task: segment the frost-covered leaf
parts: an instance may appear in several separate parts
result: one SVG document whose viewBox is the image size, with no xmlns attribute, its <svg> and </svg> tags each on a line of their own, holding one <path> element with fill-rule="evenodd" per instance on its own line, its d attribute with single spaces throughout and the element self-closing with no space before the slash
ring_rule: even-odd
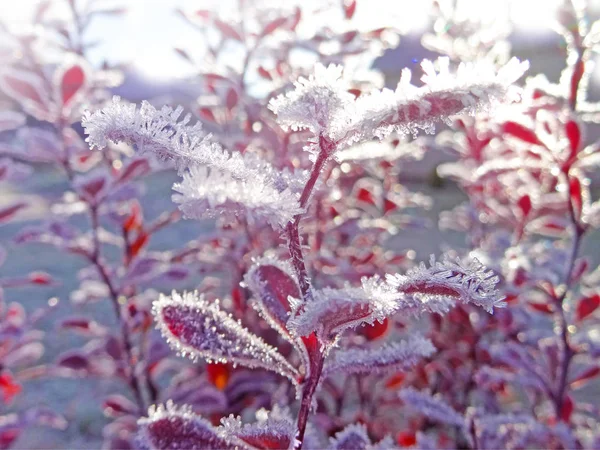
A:
<svg viewBox="0 0 600 450">
<path fill-rule="evenodd" d="M 20 127 L 26 124 L 26 116 L 18 112 L 6 110 L 4 111 L 0 111 L 0 133 L 8 130 L 12 130 Z"/>
<path fill-rule="evenodd" d="M 382 321 L 397 310 L 397 296 L 391 295 L 375 295 L 359 287 L 347 287 L 340 289 L 327 288 L 313 291 L 313 298 L 308 302 L 295 305 L 294 311 L 287 324 L 288 329 L 300 336 L 306 336 L 313 332 L 317 332 L 318 336 L 324 340 L 329 340 L 348 328 L 353 328 L 364 323 L 372 324 L 375 320 Z"/>
<path fill-rule="evenodd" d="M 317 136 L 323 134 L 332 139 L 340 138 L 349 125 L 354 107 L 354 96 L 348 92 L 346 84 L 341 80 L 342 74 L 342 67 L 337 65 L 331 65 L 327 67 L 317 63 L 314 73 L 307 78 L 300 77 L 294 84 L 295 89 L 270 101 L 269 108 L 277 115 L 277 119 L 282 127 L 294 130 L 307 129 Z"/>
<path fill-rule="evenodd" d="M 511 84 L 517 80 L 528 68 L 528 63 L 513 59 L 497 71 L 490 62 L 460 64 L 455 74 L 450 72 L 448 58 L 440 58 L 436 61 L 438 70 L 433 62 L 425 60 L 421 64 L 424 74 L 421 79 L 425 85 L 421 88 L 411 84 L 411 72 L 407 68 L 403 71 L 396 91 L 386 89 L 361 96 L 355 100 L 342 79 L 342 67 L 333 65 L 326 67 L 317 64 L 314 74 L 307 78 L 299 78 L 294 90 L 271 100 L 269 108 L 277 114 L 279 123 L 285 128 L 297 129 L 306 128 L 316 135 L 326 137 L 334 150 L 340 150 L 354 143 L 383 138 L 393 132 L 415 134 L 419 128 L 431 132 L 434 123 L 462 113 L 471 113 L 504 99 Z"/>
<path fill-rule="evenodd" d="M 269 324 L 283 336 L 290 340 L 290 333 L 286 326 L 291 310 L 288 298 L 301 298 L 300 289 L 296 277 L 290 264 L 268 256 L 256 260 L 244 277 L 244 282 L 253 294 L 252 305 Z"/>
<path fill-rule="evenodd" d="M 336 372 L 355 373 L 385 373 L 391 371 L 404 371 L 415 365 L 423 358 L 431 356 L 436 350 L 431 341 L 420 336 L 415 336 L 399 342 L 388 342 L 378 348 L 350 349 L 336 351 L 332 357 L 328 359 L 324 368 L 324 376 L 328 376 Z"/>
<path fill-rule="evenodd" d="M 464 428 L 466 427 L 465 421 L 461 414 L 460 414 L 449 405 L 439 396 L 433 396 L 426 392 L 422 391 L 418 391 L 411 387 L 400 390 L 398 394 L 400 398 L 404 403 L 406 407 L 410 408 L 417 411 L 430 419 L 441 423 Z"/>
<path fill-rule="evenodd" d="M 107 106 L 92 113 L 87 110 L 82 120 L 90 147 L 102 149 L 106 147 L 109 141 L 129 143 L 139 152 L 150 152 L 163 159 L 172 161 L 181 171 L 189 166 L 206 165 L 229 173 L 236 179 L 251 179 L 255 177 L 264 178 L 268 176 L 276 185 L 280 175 L 266 162 L 250 153 L 229 152 L 211 140 L 211 135 L 204 131 L 200 122 L 190 125 L 191 115 L 187 115 L 179 121 L 184 109 L 180 106 L 174 110 L 166 106 L 158 110 L 147 102 L 142 102 L 139 109 L 133 104 L 127 104 L 115 96 Z"/>
<path fill-rule="evenodd" d="M 141 418 L 138 422 L 139 429 L 136 441 L 139 447 L 145 450 L 224 450 L 246 448 L 240 442 L 220 435 L 210 423 L 192 412 L 191 408 L 184 406 L 179 408 L 169 401 L 166 405 L 152 406 L 148 412 L 148 417 Z"/>
<path fill-rule="evenodd" d="M 227 418 L 221 419 L 221 426 L 219 430 L 221 434 L 227 437 L 231 436 L 244 442 L 254 448 L 262 450 L 278 449 L 287 450 L 291 450 L 299 443 L 296 439 L 297 429 L 295 421 L 292 417 L 288 409 L 275 405 L 271 412 L 261 409 L 256 412 L 256 422 L 248 424 L 242 424 L 241 418 L 232 415 Z"/>
<path fill-rule="evenodd" d="M 368 436 L 366 428 L 364 425 L 352 424 L 347 426 L 341 431 L 335 434 L 330 440 L 329 450 L 365 450 L 370 446 L 371 442 Z"/>
<path fill-rule="evenodd" d="M 498 277 L 475 258 L 468 261 L 463 261 L 458 258 L 453 260 L 445 256 L 441 261 L 436 261 L 432 254 L 429 268 L 422 262 L 418 267 L 411 269 L 405 274 L 387 275 L 386 280 L 387 285 L 398 292 L 406 295 L 404 301 L 409 308 L 412 300 L 417 300 L 424 309 L 428 309 L 434 312 L 446 312 L 455 300 L 467 303 L 472 303 L 483 308 L 491 313 L 494 307 L 504 307 L 504 298 L 496 287 L 499 281 Z"/>
<path fill-rule="evenodd" d="M 201 358 L 211 362 L 230 362 L 250 367 L 258 367 L 276 372 L 288 378 L 295 384 L 300 375 L 275 348 L 268 345 L 259 337 L 251 333 L 227 313 L 220 309 L 218 301 L 210 303 L 196 293 L 185 293 L 181 295 L 174 291 L 170 297 L 162 295 L 153 305 L 153 312 L 162 333 L 169 344 L 183 356 L 188 356 L 194 360 Z"/>
<path fill-rule="evenodd" d="M 236 216 L 241 214 L 254 219 L 267 219 L 274 227 L 279 225 L 283 226 L 302 211 L 298 202 L 298 195 L 288 189 L 280 191 L 262 177 L 258 177 L 254 179 L 240 180 L 233 177 L 230 172 L 223 172 L 203 166 L 194 166 L 182 174 L 182 182 L 174 184 L 173 188 L 177 193 L 173 195 L 173 201 L 178 204 L 180 209 L 187 218 L 197 219 L 222 215 Z"/>
<path fill-rule="evenodd" d="M 327 450 L 393 450 L 398 448 L 390 437 L 386 437 L 379 442 L 378 443 L 372 444 L 367 432 L 365 425 L 359 424 L 350 424 L 341 431 L 337 432 L 333 438 L 332 436 Z"/>
</svg>

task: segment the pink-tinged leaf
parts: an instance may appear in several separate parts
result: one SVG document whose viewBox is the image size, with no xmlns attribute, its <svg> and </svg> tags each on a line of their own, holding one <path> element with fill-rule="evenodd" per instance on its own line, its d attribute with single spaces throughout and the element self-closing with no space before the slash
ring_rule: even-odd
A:
<svg viewBox="0 0 600 450">
<path fill-rule="evenodd" d="M 351 373 L 383 373 L 405 371 L 415 365 L 423 359 L 430 356 L 436 351 L 430 340 L 417 336 L 404 341 L 387 343 L 375 348 L 371 348 L 339 350 L 334 353 L 333 357 L 328 360 L 323 370 L 325 377 L 338 372 Z"/>
<path fill-rule="evenodd" d="M 49 285 L 53 283 L 53 279 L 52 276 L 45 272 L 37 271 L 36 272 L 32 272 L 28 274 L 28 279 L 30 283 L 38 285 Z"/>
<path fill-rule="evenodd" d="M 0 207 L 0 224 L 5 223 L 12 219 L 16 214 L 19 211 L 28 205 L 24 203 L 17 203 L 12 205 L 4 207 Z"/>
<path fill-rule="evenodd" d="M 356 10 L 357 2 L 356 0 L 344 0 L 343 3 L 344 13 L 347 20 L 351 19 L 354 15 Z"/>
<path fill-rule="evenodd" d="M 592 314 L 596 311 L 600 305 L 600 294 L 594 294 L 594 295 L 586 297 L 581 298 L 577 304 L 576 313 L 576 320 L 580 321 L 586 318 Z"/>
<path fill-rule="evenodd" d="M 534 131 L 528 128 L 523 125 L 516 122 L 509 121 L 503 124 L 503 133 L 510 135 L 528 143 L 533 144 L 541 145 L 541 142 L 536 135 Z"/>
<path fill-rule="evenodd" d="M 59 366 L 78 371 L 88 370 L 90 366 L 89 360 L 87 356 L 78 351 L 69 351 L 59 356 L 58 363 Z"/>
<path fill-rule="evenodd" d="M 60 323 L 59 327 L 62 329 L 75 331 L 84 335 L 97 336 L 103 336 L 106 332 L 106 328 L 100 325 L 96 322 L 90 319 L 83 317 L 70 317 L 65 319 Z"/>
<path fill-rule="evenodd" d="M 230 88 L 227 93 L 226 98 L 226 105 L 227 109 L 231 110 L 237 106 L 239 98 L 237 91 L 233 88 Z"/>
<path fill-rule="evenodd" d="M 192 412 L 188 406 L 177 407 L 170 401 L 165 406 L 161 405 L 150 407 L 147 418 L 141 418 L 138 422 L 139 429 L 136 441 L 143 450 L 176 450 L 191 449 L 214 450 L 230 450 L 243 449 L 247 447 L 238 441 L 220 435 L 210 423 Z"/>
<path fill-rule="evenodd" d="M 576 220 L 580 218 L 583 206 L 583 196 L 582 185 L 580 180 L 577 176 L 569 177 L 569 190 L 570 200 Z"/>
<path fill-rule="evenodd" d="M 575 376 L 569 383 L 570 387 L 574 389 L 577 389 L 583 386 L 595 378 L 600 374 L 600 367 L 594 366 L 595 367 L 590 367 L 584 370 Z"/>
<path fill-rule="evenodd" d="M 108 191 L 110 182 L 104 172 L 96 172 L 78 176 L 75 180 L 74 185 L 77 192 L 82 199 L 91 204 L 98 204 L 103 197 Z"/>
<path fill-rule="evenodd" d="M 8 96 L 19 102 L 25 111 L 40 120 L 47 120 L 50 118 L 49 111 L 49 106 L 50 102 L 42 79 L 36 74 L 16 69 L 5 69 L 0 75 L 0 89 L 5 92 Z"/>
<path fill-rule="evenodd" d="M 286 325 L 291 310 L 288 298 L 301 298 L 300 289 L 292 268 L 289 264 L 275 259 L 266 257 L 256 261 L 244 277 L 244 281 L 253 294 L 253 305 L 268 323 L 287 339 L 291 337 Z"/>
<path fill-rule="evenodd" d="M 81 93 L 86 85 L 87 77 L 86 71 L 80 61 L 74 62 L 76 63 L 70 62 L 58 70 L 57 75 L 58 86 L 60 87 L 60 92 L 63 108 L 69 107 L 76 95 Z"/>
<path fill-rule="evenodd" d="M 150 164 L 146 158 L 141 157 L 137 157 L 131 159 L 123 169 L 119 172 L 118 179 L 120 183 L 131 181 L 134 179 L 139 178 L 148 174 L 151 170 Z"/>
<path fill-rule="evenodd" d="M 8 130 L 12 130 L 18 128 L 22 126 L 26 123 L 26 118 L 22 113 L 6 110 L 8 111 L 0 111 L 0 133 Z"/>
<path fill-rule="evenodd" d="M 262 77 L 268 80 L 272 80 L 273 78 L 269 71 L 265 68 L 263 66 L 259 66 L 258 69 L 258 74 Z"/>
<path fill-rule="evenodd" d="M 175 49 L 174 47 L 174 51 L 187 61 L 190 62 L 192 62 L 192 60 L 188 53 L 183 49 L 181 48 L 176 47 Z"/>
<path fill-rule="evenodd" d="M 277 29 L 284 25 L 287 21 L 288 19 L 285 17 L 280 17 L 275 19 L 266 25 L 260 35 L 260 37 L 263 37 L 268 35 L 272 33 Z"/>
<path fill-rule="evenodd" d="M 201 119 L 210 121 L 216 123 L 217 121 L 211 108 L 205 107 L 200 107 L 198 110 L 198 114 Z"/>
<path fill-rule="evenodd" d="M 573 157 L 576 155 L 581 145 L 581 130 L 579 124 L 573 120 L 569 120 L 565 125 L 565 132 L 570 144 L 570 156 Z"/>
<path fill-rule="evenodd" d="M 244 442 L 254 449 L 266 450 L 287 449 L 291 449 L 296 447 L 297 442 L 295 438 L 297 430 L 295 421 L 286 408 L 281 408 L 276 405 L 271 412 L 262 409 L 256 412 L 256 422 L 249 424 L 242 424 L 241 418 L 231 416 L 221 420 L 221 425 L 220 430 L 224 436 L 230 436 L 238 439 Z"/>
<path fill-rule="evenodd" d="M 232 26 L 218 19 L 215 19 L 214 23 L 224 36 L 230 38 L 240 41 L 243 41 L 243 39 L 239 32 Z"/>
<path fill-rule="evenodd" d="M 183 356 L 188 356 L 194 360 L 201 358 L 211 362 L 230 362 L 250 367 L 258 367 L 276 372 L 290 379 L 293 383 L 297 383 L 299 375 L 296 369 L 273 347 L 267 344 L 259 337 L 251 333 L 227 313 L 221 310 L 218 302 L 209 302 L 196 293 L 185 293 L 181 296 L 174 291 L 170 297 L 162 295 L 153 305 L 153 313 L 162 332 L 168 343 Z"/>
<path fill-rule="evenodd" d="M 5 367 L 22 367 L 24 368 L 32 365 L 41 358 L 44 353 L 44 347 L 42 343 L 34 341 L 25 344 L 4 355 L 2 362 Z"/>
<path fill-rule="evenodd" d="M 114 394 L 109 396 L 104 400 L 103 405 L 103 409 L 105 416 L 113 418 L 119 417 L 125 415 L 135 415 L 139 416 L 140 412 L 138 406 L 130 400 L 122 395 L 118 394 Z"/>
</svg>

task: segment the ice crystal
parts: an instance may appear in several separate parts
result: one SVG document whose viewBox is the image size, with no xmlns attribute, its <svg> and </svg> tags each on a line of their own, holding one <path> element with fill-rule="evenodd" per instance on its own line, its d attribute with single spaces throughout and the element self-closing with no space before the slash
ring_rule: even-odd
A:
<svg viewBox="0 0 600 450">
<path fill-rule="evenodd" d="M 429 339 L 426 339 L 420 336 L 413 336 L 410 339 L 398 342 L 391 342 L 383 344 L 380 348 L 350 349 L 337 351 L 330 360 L 328 360 L 324 369 L 324 377 L 336 372 L 355 373 L 382 373 L 392 371 L 405 371 L 419 362 L 422 358 L 431 356 L 435 352 L 435 348 Z"/>
<path fill-rule="evenodd" d="M 278 225 L 283 226 L 302 211 L 298 202 L 298 194 L 294 193 L 287 189 L 280 192 L 263 177 L 257 177 L 251 180 L 242 180 L 234 178 L 230 172 L 216 170 L 203 166 L 193 166 L 183 173 L 181 182 L 174 184 L 173 189 L 177 193 L 173 195 L 173 201 L 178 204 L 186 218 L 198 219 L 220 215 L 233 216 L 244 214 L 251 219 L 267 219 L 274 227 Z"/>
<path fill-rule="evenodd" d="M 294 311 L 287 324 L 288 329 L 301 336 L 306 336 L 315 330 L 319 337 L 326 341 L 331 339 L 344 330 L 366 323 L 372 324 L 376 320 L 381 321 L 396 311 L 397 307 L 396 297 L 387 295 L 373 296 L 362 288 L 346 287 L 341 289 L 326 288 L 313 291 L 313 298 L 309 301 L 298 305 L 298 311 Z"/>
<path fill-rule="evenodd" d="M 291 309 L 288 298 L 301 298 L 300 289 L 295 275 L 290 263 L 281 261 L 271 257 L 266 256 L 255 261 L 244 277 L 244 282 L 253 294 L 252 305 L 271 326 L 288 339 L 292 338 L 286 326 Z"/>
<path fill-rule="evenodd" d="M 381 139 L 393 132 L 414 134 L 420 129 L 431 132 L 436 121 L 447 120 L 452 116 L 484 109 L 506 97 L 510 87 L 528 68 L 528 63 L 514 58 L 496 72 L 494 65 L 488 62 L 460 64 L 455 73 L 451 73 L 448 58 L 439 58 L 436 62 L 439 69 L 435 70 L 435 63 L 424 59 L 421 65 L 424 74 L 421 79 L 425 85 L 419 88 L 411 84 L 411 71 L 403 69 L 399 84 L 395 91 L 385 89 L 362 96 L 355 100 L 346 90 L 346 86 L 341 79 L 342 73 L 340 66 L 316 66 L 314 74 L 307 79 L 301 78 L 295 85 L 295 90 L 271 100 L 269 107 L 277 114 L 279 123 L 285 128 L 306 128 L 316 135 L 323 136 L 333 143 L 334 149 L 341 150 L 353 144 L 371 140 L 375 138 Z"/>
<path fill-rule="evenodd" d="M 150 406 L 148 416 L 138 420 L 138 433 L 136 441 L 139 447 L 145 450 L 226 450 L 243 449 L 245 446 L 232 436 L 228 437 L 219 434 L 215 428 L 207 421 L 192 412 L 191 407 L 187 406 L 177 407 L 169 400 L 166 405 Z"/>
<path fill-rule="evenodd" d="M 492 314 L 494 307 L 504 307 L 504 298 L 496 287 L 499 281 L 498 276 L 494 275 L 493 271 L 489 270 L 476 259 L 465 262 L 457 258 L 453 260 L 446 256 L 437 262 L 432 254 L 429 268 L 422 262 L 418 267 L 411 269 L 404 275 L 387 275 L 386 280 L 387 284 L 398 292 L 414 298 L 425 304 L 431 302 L 435 303 L 439 301 L 446 302 L 456 300 L 466 303 L 471 303 L 480 306 Z"/>
<path fill-rule="evenodd" d="M 184 293 L 183 296 L 174 291 L 170 297 L 162 295 L 153 305 L 153 312 L 163 336 L 171 346 L 183 356 L 189 356 L 194 360 L 201 358 L 208 361 L 229 362 L 250 367 L 259 367 L 276 372 L 288 378 L 296 385 L 299 374 L 277 350 L 264 342 L 261 338 L 251 333 L 227 313 L 220 309 L 218 301 L 210 303 L 196 293 Z"/>
<path fill-rule="evenodd" d="M 299 442 L 296 438 L 297 430 L 295 421 L 290 414 L 288 409 L 275 405 L 271 412 L 261 409 L 256 412 L 256 422 L 249 424 L 242 424 L 241 418 L 231 415 L 227 418 L 221 419 L 221 426 L 219 430 L 220 434 L 227 437 L 230 436 L 238 439 L 248 444 L 253 448 L 260 449 L 275 449 L 290 450 L 296 447 Z"/>
<path fill-rule="evenodd" d="M 433 396 L 426 392 L 418 391 L 411 387 L 400 390 L 398 394 L 400 398 L 404 403 L 406 407 L 412 408 L 430 419 L 442 423 L 463 428 L 466 426 L 464 418 L 455 410 L 451 406 L 444 402 L 440 396 Z"/>
</svg>

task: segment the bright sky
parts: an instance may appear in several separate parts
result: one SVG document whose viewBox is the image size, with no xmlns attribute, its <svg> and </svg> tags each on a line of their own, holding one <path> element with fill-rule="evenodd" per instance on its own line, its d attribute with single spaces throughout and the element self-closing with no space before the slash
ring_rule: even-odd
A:
<svg viewBox="0 0 600 450">
<path fill-rule="evenodd" d="M 167 78 L 190 71 L 190 66 L 172 50 L 172 46 L 179 46 L 192 51 L 201 51 L 202 45 L 200 35 L 184 22 L 175 12 L 176 7 L 206 7 L 212 0 L 130 0 L 126 1 L 98 0 L 96 4 L 108 7 L 112 5 L 126 5 L 129 11 L 124 15 L 116 17 L 97 17 L 91 24 L 87 38 L 90 42 L 98 40 L 102 43 L 89 54 L 94 63 L 107 57 L 114 62 L 132 61 L 137 68 L 155 78 Z M 461 0 L 469 14 L 492 19 L 509 14 L 517 28 L 536 33 L 549 28 L 560 0 Z M 424 0 L 358 0 L 357 14 L 367 19 L 379 20 L 382 14 L 393 18 L 395 24 L 408 27 L 418 32 L 428 23 L 429 2 Z M 35 7 L 42 0 L 0 0 L 0 16 L 15 30 L 26 26 Z M 390 4 L 394 6 L 396 14 L 389 15 Z M 85 4 L 87 0 L 77 0 L 78 4 Z M 600 0 L 591 0 L 597 5 Z"/>
</svg>

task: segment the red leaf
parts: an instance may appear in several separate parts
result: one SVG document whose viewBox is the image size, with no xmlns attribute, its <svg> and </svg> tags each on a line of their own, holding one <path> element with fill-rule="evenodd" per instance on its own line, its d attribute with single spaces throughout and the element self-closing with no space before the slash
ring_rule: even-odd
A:
<svg viewBox="0 0 600 450">
<path fill-rule="evenodd" d="M 570 119 L 565 125 L 565 129 L 568 140 L 569 140 L 571 152 L 570 153 L 572 158 L 576 154 L 579 149 L 581 142 L 581 131 L 578 123 Z"/>
<path fill-rule="evenodd" d="M 593 313 L 600 305 L 600 294 L 596 294 L 591 296 L 580 299 L 577 306 L 576 313 L 576 320 L 580 321 L 584 319 Z"/>
<path fill-rule="evenodd" d="M 569 395 L 565 395 L 560 413 L 560 418 L 565 422 L 569 422 L 571 416 L 574 410 L 574 403 L 572 399 Z"/>
<path fill-rule="evenodd" d="M 351 19 L 353 16 L 355 12 L 357 4 L 356 0 L 345 0 L 343 4 L 344 12 L 346 19 Z"/>
<path fill-rule="evenodd" d="M 385 384 L 387 389 L 394 389 L 400 386 L 403 382 L 405 378 L 405 374 L 399 373 L 390 377 Z"/>
<path fill-rule="evenodd" d="M 541 144 L 534 131 L 533 131 L 518 123 L 509 121 L 503 124 L 503 132 L 513 136 L 531 144 Z"/>
<path fill-rule="evenodd" d="M 531 211 L 532 207 L 532 204 L 530 196 L 528 194 L 524 194 L 518 201 L 518 206 L 522 213 L 524 217 L 528 216 Z"/>
<path fill-rule="evenodd" d="M 375 205 L 375 200 L 371 192 L 368 190 L 364 188 L 360 188 L 357 193 L 356 196 L 357 200 L 359 200 L 370 204 Z"/>
<path fill-rule="evenodd" d="M 415 446 L 417 442 L 415 433 L 406 431 L 407 432 L 399 432 L 397 435 L 396 440 L 399 445 L 404 448 L 405 447 L 410 447 Z"/>
<path fill-rule="evenodd" d="M 198 113 L 201 118 L 205 120 L 210 120 L 208 121 L 216 122 L 216 119 L 211 109 L 207 107 L 203 107 L 199 108 Z"/>
<path fill-rule="evenodd" d="M 126 182 L 131 180 L 145 175 L 149 173 L 151 169 L 148 161 L 144 158 L 135 158 L 129 162 L 125 168 L 119 173 L 118 182 Z"/>
<path fill-rule="evenodd" d="M 104 414 L 108 417 L 114 418 L 125 415 L 137 415 L 140 413 L 139 409 L 133 402 L 122 395 L 114 394 L 107 397 L 104 402 L 103 405 Z"/>
<path fill-rule="evenodd" d="M 145 232 L 141 230 L 136 239 L 129 248 L 129 254 L 131 259 L 138 255 L 142 248 L 148 243 L 149 239 L 149 235 Z"/>
<path fill-rule="evenodd" d="M 258 70 L 258 74 L 262 77 L 266 79 L 271 80 L 273 79 L 269 71 L 262 66 L 259 66 Z"/>
<path fill-rule="evenodd" d="M 238 101 L 238 95 L 235 89 L 231 88 L 230 88 L 227 93 L 226 100 L 226 105 L 227 109 L 231 110 L 237 105 Z"/>
<path fill-rule="evenodd" d="M 83 68 L 79 65 L 74 65 L 63 72 L 61 82 L 60 80 L 61 97 L 63 105 L 66 106 L 84 85 L 86 76 Z"/>
<path fill-rule="evenodd" d="M 224 36 L 241 41 L 243 40 L 242 37 L 238 31 L 230 25 L 218 19 L 215 19 L 215 24 Z"/>
<path fill-rule="evenodd" d="M 389 327 L 389 322 L 387 318 L 383 322 L 375 321 L 372 325 L 368 324 L 365 325 L 358 331 L 369 340 L 374 340 L 379 338 L 385 335 Z"/>
<path fill-rule="evenodd" d="M 4 403 L 8 404 L 12 402 L 13 398 L 21 392 L 22 390 L 21 386 L 17 383 L 10 373 L 5 371 L 5 372 L 0 373 L 0 389 Z"/>
<path fill-rule="evenodd" d="M 51 284 L 53 280 L 51 276 L 48 274 L 44 272 L 31 272 L 28 276 L 29 281 L 34 284 L 43 285 L 47 285 Z"/>
<path fill-rule="evenodd" d="M 541 312 L 547 314 L 551 314 L 553 313 L 554 309 L 551 305 L 544 303 L 536 303 L 532 302 L 528 304 L 531 308 L 539 312 Z"/>
<path fill-rule="evenodd" d="M 123 223 L 123 229 L 128 233 L 135 230 L 139 230 L 141 228 L 143 221 L 143 217 L 142 210 L 141 206 L 137 200 L 132 203 L 131 212 L 126 218 Z"/>
<path fill-rule="evenodd" d="M 208 379 L 216 388 L 222 391 L 226 387 L 229 380 L 231 371 L 229 365 L 220 363 L 209 363 L 206 367 Z"/>
<path fill-rule="evenodd" d="M 87 357 L 80 353 L 73 351 L 75 352 L 69 352 L 62 355 L 59 360 L 58 365 L 74 370 L 86 370 L 89 366 L 89 361 Z"/>
<path fill-rule="evenodd" d="M 589 381 L 594 378 L 600 374 L 600 367 L 590 367 L 581 373 L 570 382 L 570 386 L 574 389 L 578 389 Z"/>
<path fill-rule="evenodd" d="M 575 215 L 576 219 L 580 218 L 583 206 L 583 201 L 582 186 L 579 178 L 575 177 L 571 177 L 569 181 L 569 190 L 571 202 Z"/>
<path fill-rule="evenodd" d="M 266 25 L 259 37 L 263 37 L 269 34 L 270 34 L 283 25 L 287 22 L 287 18 L 285 17 L 281 17 L 275 19 Z"/>
<path fill-rule="evenodd" d="M 43 92 L 43 82 L 35 73 L 14 70 L 9 72 L 4 72 L 0 77 L 0 86 L 5 93 L 19 102 L 27 101 L 35 103 L 38 107 L 42 107 L 45 111 L 47 98 Z"/>
<path fill-rule="evenodd" d="M 12 218 L 18 211 L 27 206 L 25 203 L 18 203 L 2 208 L 0 208 L 0 224 L 4 222 L 6 222 Z"/>
</svg>

